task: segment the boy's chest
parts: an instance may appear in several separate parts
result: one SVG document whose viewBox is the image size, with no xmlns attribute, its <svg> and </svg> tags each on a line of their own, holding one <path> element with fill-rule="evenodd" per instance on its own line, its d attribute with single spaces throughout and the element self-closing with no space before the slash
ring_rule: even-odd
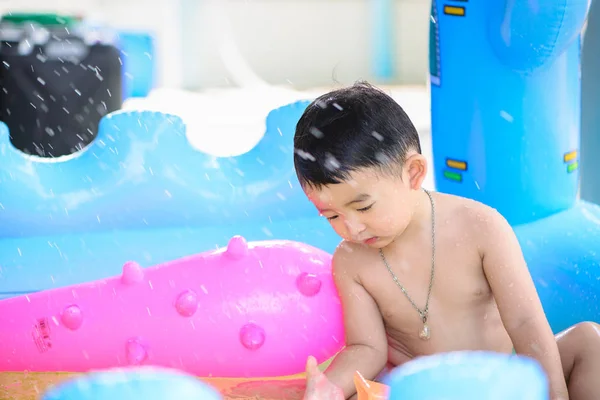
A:
<svg viewBox="0 0 600 400">
<path fill-rule="evenodd" d="M 390 257 L 387 261 L 387 267 L 382 260 L 374 261 L 366 275 L 361 278 L 363 285 L 377 303 L 386 323 L 396 325 L 417 324 L 421 323 L 420 312 L 425 310 L 429 293 L 429 307 L 430 324 L 434 314 L 449 316 L 468 314 L 494 301 L 482 267 L 482 263 L 476 249 L 460 248 L 452 249 L 441 247 L 436 254 L 435 267 L 433 271 L 433 281 L 431 281 L 432 269 L 431 252 L 413 252 L 405 257 Z"/>
</svg>

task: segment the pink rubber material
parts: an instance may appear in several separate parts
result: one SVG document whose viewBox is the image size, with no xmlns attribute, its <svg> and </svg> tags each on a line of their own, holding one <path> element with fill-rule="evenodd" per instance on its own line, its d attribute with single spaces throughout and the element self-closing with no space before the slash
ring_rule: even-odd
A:
<svg viewBox="0 0 600 400">
<path fill-rule="evenodd" d="M 302 243 L 287 241 L 246 242 L 244 238 L 237 236 L 231 239 L 226 249 L 215 250 L 143 269 L 135 261 L 124 264 L 122 275 L 98 281 L 21 296 L 0 301 L 0 371 L 63 371 L 76 372 L 127 365 L 152 365 L 177 368 L 197 376 L 236 377 L 279 376 L 303 372 L 308 355 L 313 355 L 321 362 L 331 357 L 342 348 L 344 337 L 341 306 L 331 275 L 331 256 L 327 253 Z"/>
</svg>

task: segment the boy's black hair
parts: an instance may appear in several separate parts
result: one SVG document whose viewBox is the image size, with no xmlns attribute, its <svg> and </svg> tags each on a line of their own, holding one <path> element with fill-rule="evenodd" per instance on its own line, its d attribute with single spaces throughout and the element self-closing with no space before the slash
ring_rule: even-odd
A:
<svg viewBox="0 0 600 400">
<path fill-rule="evenodd" d="M 421 153 L 421 149 L 418 134 L 412 122 L 399 104 L 384 92 L 365 82 L 357 82 L 352 86 L 327 93 L 314 100 L 307 108 L 297 124 L 294 139 L 294 164 L 300 184 L 319 188 L 325 185 L 340 183 L 348 179 L 351 172 L 363 168 L 376 167 L 389 172 L 397 172 L 411 149 Z"/>
</svg>

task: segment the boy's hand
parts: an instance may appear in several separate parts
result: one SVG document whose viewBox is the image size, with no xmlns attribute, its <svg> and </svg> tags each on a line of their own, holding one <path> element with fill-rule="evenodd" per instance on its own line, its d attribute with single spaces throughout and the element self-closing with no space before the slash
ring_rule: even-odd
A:
<svg viewBox="0 0 600 400">
<path fill-rule="evenodd" d="M 306 370 L 307 380 L 306 385 L 306 389 L 303 400 L 345 400 L 345 399 L 342 389 L 332 384 L 322 372 L 318 368 L 316 359 L 312 356 L 307 359 Z"/>
</svg>

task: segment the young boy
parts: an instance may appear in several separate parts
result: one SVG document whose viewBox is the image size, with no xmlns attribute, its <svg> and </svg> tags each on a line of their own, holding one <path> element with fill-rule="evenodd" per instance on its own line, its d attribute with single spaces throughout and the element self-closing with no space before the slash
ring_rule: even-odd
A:
<svg viewBox="0 0 600 400">
<path fill-rule="evenodd" d="M 423 190 L 421 185 L 428 171 L 427 161 L 421 154 L 419 138 L 415 128 L 401 107 L 388 95 L 364 82 L 351 87 L 333 91 L 318 98 L 307 108 L 297 125 L 294 141 L 296 173 L 306 194 L 343 240 L 333 255 L 333 275 L 343 306 L 347 345 L 322 375 L 313 357 L 308 359 L 306 399 L 344 399 L 355 396 L 353 373 L 358 369 L 366 379 L 373 380 L 389 367 L 398 366 L 418 356 L 457 350 L 484 350 L 527 355 L 539 360 L 549 377 L 551 400 L 600 400 L 600 327 L 594 323 L 580 323 L 554 338 L 513 230 L 502 216 L 492 208 L 469 199 Z"/>
</svg>

